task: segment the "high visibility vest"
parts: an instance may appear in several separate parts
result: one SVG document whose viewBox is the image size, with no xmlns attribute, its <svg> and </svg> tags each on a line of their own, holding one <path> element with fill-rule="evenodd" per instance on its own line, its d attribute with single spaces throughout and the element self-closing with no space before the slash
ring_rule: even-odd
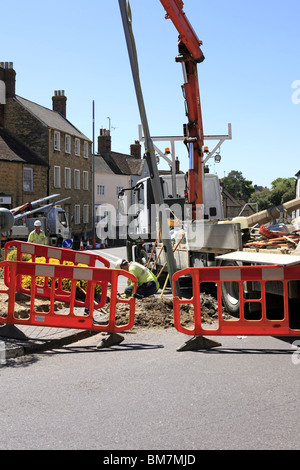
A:
<svg viewBox="0 0 300 470">
<path fill-rule="evenodd" d="M 136 262 L 130 262 L 129 265 L 129 272 L 135 276 L 137 280 L 137 288 L 144 284 L 148 282 L 153 282 L 153 280 L 156 284 L 157 289 L 159 289 L 159 283 L 155 275 L 146 267 Z M 129 278 L 127 281 L 127 285 L 129 285 L 133 284 L 131 280 Z"/>
<path fill-rule="evenodd" d="M 34 230 L 29 234 L 28 241 L 28 242 L 38 244 L 45 245 L 46 243 L 46 238 L 45 233 L 41 230 L 39 234 Z"/>
</svg>

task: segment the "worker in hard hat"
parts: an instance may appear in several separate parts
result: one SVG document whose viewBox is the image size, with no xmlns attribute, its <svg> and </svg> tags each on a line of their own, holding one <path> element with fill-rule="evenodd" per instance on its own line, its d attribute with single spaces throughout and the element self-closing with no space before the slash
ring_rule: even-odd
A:
<svg viewBox="0 0 300 470">
<path fill-rule="evenodd" d="M 28 238 L 28 242 L 37 244 L 46 245 L 46 237 L 44 232 L 41 228 L 42 223 L 38 220 L 37 219 L 34 223 L 34 225 L 35 229 L 29 234 Z"/>
<path fill-rule="evenodd" d="M 141 299 L 147 297 L 154 294 L 158 291 L 159 287 L 159 283 L 155 275 L 146 267 L 136 262 L 129 262 L 125 259 L 119 259 L 115 266 L 116 269 L 120 269 L 129 272 L 135 276 L 137 280 L 137 291 L 133 296 L 133 288 L 134 284 L 131 279 L 127 279 L 127 286 L 124 291 L 125 295 L 128 297 L 134 296 L 136 298 Z"/>
</svg>

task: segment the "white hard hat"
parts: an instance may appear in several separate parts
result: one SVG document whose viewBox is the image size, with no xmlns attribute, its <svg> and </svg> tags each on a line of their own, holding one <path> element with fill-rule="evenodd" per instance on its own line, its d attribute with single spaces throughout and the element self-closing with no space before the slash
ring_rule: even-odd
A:
<svg viewBox="0 0 300 470">
<path fill-rule="evenodd" d="M 115 269 L 121 269 L 121 265 L 122 266 L 128 263 L 129 262 L 125 259 L 118 259 L 115 265 Z"/>
<path fill-rule="evenodd" d="M 40 221 L 38 220 L 37 219 L 34 223 L 34 226 L 41 226 L 42 225 Z"/>
</svg>

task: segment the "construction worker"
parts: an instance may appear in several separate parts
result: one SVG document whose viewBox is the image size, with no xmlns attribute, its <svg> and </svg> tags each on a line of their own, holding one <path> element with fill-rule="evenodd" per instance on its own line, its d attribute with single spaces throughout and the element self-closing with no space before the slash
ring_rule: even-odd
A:
<svg viewBox="0 0 300 470">
<path fill-rule="evenodd" d="M 34 225 L 35 229 L 29 234 L 28 238 L 28 242 L 37 244 L 46 245 L 46 237 L 44 232 L 41 228 L 42 223 L 38 220 L 37 219 L 34 223 Z"/>
<path fill-rule="evenodd" d="M 134 293 L 134 297 L 140 299 L 147 297 L 154 294 L 158 291 L 159 287 L 159 283 L 157 279 L 153 273 L 146 267 L 136 262 L 129 262 L 125 259 L 119 259 L 114 267 L 117 269 L 123 269 L 128 272 L 136 276 L 137 282 L 137 290 L 135 295 Z M 131 297 L 133 294 L 133 282 L 129 278 L 127 282 L 127 286 L 124 291 L 124 292 L 127 297 Z"/>
</svg>

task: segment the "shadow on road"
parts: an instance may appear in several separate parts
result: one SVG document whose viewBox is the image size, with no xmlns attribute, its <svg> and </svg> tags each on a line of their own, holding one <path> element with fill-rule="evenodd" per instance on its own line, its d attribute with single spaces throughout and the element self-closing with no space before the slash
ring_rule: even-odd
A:
<svg viewBox="0 0 300 470">
<path fill-rule="evenodd" d="M 42 353 L 43 355 L 47 354 L 51 355 L 56 354 L 73 354 L 78 353 L 83 354 L 91 353 L 112 352 L 128 351 L 147 350 L 160 349 L 165 347 L 162 345 L 155 345 L 140 343 L 124 343 L 100 349 L 96 349 L 96 345 L 82 346 L 67 346 L 57 349 L 52 349 L 51 351 L 47 351 Z"/>
<path fill-rule="evenodd" d="M 217 348 L 219 349 L 201 350 L 197 350 L 192 352 L 207 354 L 240 354 L 245 355 L 243 354 L 256 355 L 292 355 L 295 353 L 295 349 L 266 349 L 246 348 Z"/>
</svg>

